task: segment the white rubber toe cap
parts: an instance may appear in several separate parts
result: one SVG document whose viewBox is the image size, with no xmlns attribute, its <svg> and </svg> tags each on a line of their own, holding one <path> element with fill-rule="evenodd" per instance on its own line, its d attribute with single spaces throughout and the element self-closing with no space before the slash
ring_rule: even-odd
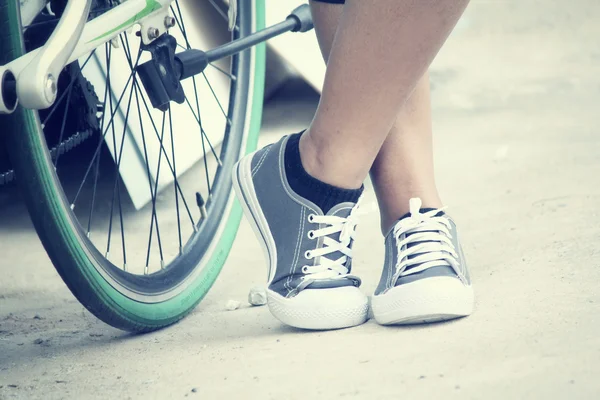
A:
<svg viewBox="0 0 600 400">
<path fill-rule="evenodd" d="M 467 316 L 472 313 L 474 306 L 474 295 L 472 286 L 465 285 L 461 280 L 451 277 L 434 277 L 419 280 L 395 287 L 380 295 L 373 296 L 372 301 L 373 316 L 379 324 L 385 325 L 400 324 L 413 324 L 442 321 Z"/>
<path fill-rule="evenodd" d="M 293 298 L 286 298 L 273 291 L 267 290 L 268 305 L 272 314 L 283 323 L 298 328 L 316 330 L 337 329 L 360 325 L 368 319 L 368 299 L 357 287 L 349 286 L 340 288 L 320 289 L 305 289 Z"/>
</svg>

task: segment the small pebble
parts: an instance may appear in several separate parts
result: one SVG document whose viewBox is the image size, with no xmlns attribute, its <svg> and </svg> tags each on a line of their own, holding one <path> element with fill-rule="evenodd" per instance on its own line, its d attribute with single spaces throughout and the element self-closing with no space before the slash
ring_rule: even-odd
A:
<svg viewBox="0 0 600 400">
<path fill-rule="evenodd" d="M 197 392 L 197 388 L 193 388 L 192 387 L 191 392 L 196 393 Z"/>
<path fill-rule="evenodd" d="M 43 318 L 39 315 L 37 314 L 32 318 L 38 320 L 42 320 Z"/>
<path fill-rule="evenodd" d="M 239 301 L 233 300 L 229 300 L 226 304 L 226 308 L 228 311 L 232 311 L 235 310 L 239 308 L 241 304 Z"/>
<path fill-rule="evenodd" d="M 44 343 L 44 340 L 40 338 L 37 339 L 33 341 L 35 342 L 32 343 L 37 344 L 39 345 Z"/>
<path fill-rule="evenodd" d="M 267 302 L 267 298 L 266 291 L 264 287 L 257 286 L 252 288 L 251 288 L 248 295 L 248 303 L 254 306 L 261 306 L 266 304 Z"/>
</svg>

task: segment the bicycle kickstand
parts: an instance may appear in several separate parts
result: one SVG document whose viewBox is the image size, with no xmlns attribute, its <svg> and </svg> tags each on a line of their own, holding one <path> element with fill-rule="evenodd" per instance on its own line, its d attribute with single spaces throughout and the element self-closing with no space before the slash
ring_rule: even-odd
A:
<svg viewBox="0 0 600 400">
<path fill-rule="evenodd" d="M 309 5 L 305 4 L 295 9 L 284 21 L 251 34 L 206 52 L 196 49 L 191 49 L 175 54 L 176 43 L 175 39 L 165 33 L 148 45 L 144 45 L 144 50 L 151 51 L 152 59 L 138 66 L 137 72 L 153 106 L 162 111 L 168 110 L 170 101 L 174 101 L 181 104 L 185 99 L 180 81 L 198 74 L 202 73 L 209 64 L 217 60 L 231 56 L 258 44 L 287 32 L 309 32 L 313 27 L 312 17 Z"/>
</svg>

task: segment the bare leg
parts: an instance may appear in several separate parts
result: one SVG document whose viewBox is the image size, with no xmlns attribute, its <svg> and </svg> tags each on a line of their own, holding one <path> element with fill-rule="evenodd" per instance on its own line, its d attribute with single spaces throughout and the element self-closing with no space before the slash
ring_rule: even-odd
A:
<svg viewBox="0 0 600 400">
<path fill-rule="evenodd" d="M 377 155 L 396 119 L 398 110 L 403 106 L 455 25 L 469 0 L 379 0 L 375 3 L 358 0 L 349 0 L 345 6 L 331 51 L 321 100 L 314 119 L 300 143 L 303 166 L 309 174 L 327 183 L 344 188 L 358 188 L 366 177 Z"/>
<path fill-rule="evenodd" d="M 381 217 L 381 228 L 384 235 L 399 218 L 408 212 L 409 200 L 414 197 L 420 197 L 424 207 L 438 208 L 442 206 L 435 182 L 434 171 L 429 82 L 429 77 L 427 73 L 419 82 L 410 99 L 400 111 L 396 121 L 378 154 L 370 172 L 379 204 Z"/>
<path fill-rule="evenodd" d="M 431 117 L 428 74 L 425 73 L 406 102 L 397 113 L 395 121 L 375 159 L 370 171 L 381 210 L 381 226 L 384 233 L 391 227 L 396 220 L 408 211 L 408 200 L 413 197 L 421 197 L 424 207 L 441 207 L 441 202 L 436 188 L 433 169 Z M 344 6 L 314 2 L 310 2 L 320 47 L 324 58 L 327 63 Z"/>
</svg>

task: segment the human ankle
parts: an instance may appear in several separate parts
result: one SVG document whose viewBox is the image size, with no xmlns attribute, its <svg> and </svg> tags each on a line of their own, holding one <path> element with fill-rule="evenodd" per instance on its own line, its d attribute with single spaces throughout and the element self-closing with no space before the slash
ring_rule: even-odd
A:
<svg viewBox="0 0 600 400">
<path fill-rule="evenodd" d="M 299 143 L 300 155 L 303 167 L 308 174 L 317 179 L 328 184 L 341 188 L 348 189 L 357 189 L 362 186 L 363 180 L 355 170 L 352 165 L 347 165 L 343 166 L 332 157 L 332 152 L 329 148 L 328 143 L 320 141 L 311 135 L 310 131 L 306 130 L 302 135 Z"/>
<path fill-rule="evenodd" d="M 358 189 L 349 189 L 337 186 L 323 181 L 318 178 L 313 176 L 306 171 L 302 164 L 299 145 L 301 134 L 296 134 L 289 136 L 285 150 L 285 171 L 289 185 L 293 191 L 301 197 L 310 201 L 319 207 L 325 215 L 331 208 L 341 203 L 348 202 L 357 203 L 363 190 L 362 184 Z"/>
</svg>

